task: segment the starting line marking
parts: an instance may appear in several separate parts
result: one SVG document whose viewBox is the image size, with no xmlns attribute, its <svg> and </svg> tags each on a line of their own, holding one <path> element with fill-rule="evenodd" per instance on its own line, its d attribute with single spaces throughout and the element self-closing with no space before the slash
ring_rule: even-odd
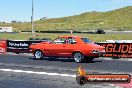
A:
<svg viewBox="0 0 132 88">
<path fill-rule="evenodd" d="M 8 72 L 21 73 L 34 74 L 43 75 L 56 76 L 68 77 L 72 77 L 75 78 L 76 76 L 76 75 L 62 74 L 57 73 L 53 73 L 41 72 L 27 71 L 19 70 L 5 69 L 0 69 L 0 71 Z"/>
</svg>

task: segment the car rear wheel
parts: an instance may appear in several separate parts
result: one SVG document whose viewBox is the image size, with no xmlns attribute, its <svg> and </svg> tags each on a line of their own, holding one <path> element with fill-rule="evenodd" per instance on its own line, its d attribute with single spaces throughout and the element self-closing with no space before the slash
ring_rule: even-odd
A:
<svg viewBox="0 0 132 88">
<path fill-rule="evenodd" d="M 75 62 L 79 63 L 83 61 L 84 59 L 84 55 L 82 53 L 78 52 L 77 52 L 73 54 L 73 58 L 75 61 Z"/>
<path fill-rule="evenodd" d="M 43 54 L 42 51 L 38 50 L 37 49 L 34 53 L 35 60 L 36 59 L 42 59 L 43 58 Z"/>
</svg>

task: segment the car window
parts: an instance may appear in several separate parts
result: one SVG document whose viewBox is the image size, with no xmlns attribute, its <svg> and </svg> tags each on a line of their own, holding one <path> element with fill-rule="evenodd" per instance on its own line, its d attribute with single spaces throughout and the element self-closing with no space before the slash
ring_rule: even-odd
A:
<svg viewBox="0 0 132 88">
<path fill-rule="evenodd" d="M 92 43 L 94 43 L 92 41 L 87 38 L 81 38 L 81 39 L 85 44 Z"/>
<path fill-rule="evenodd" d="M 77 42 L 75 38 L 68 38 L 68 44 L 76 44 Z"/>
<path fill-rule="evenodd" d="M 54 44 L 66 44 L 66 38 L 57 38 L 54 42 Z"/>
</svg>

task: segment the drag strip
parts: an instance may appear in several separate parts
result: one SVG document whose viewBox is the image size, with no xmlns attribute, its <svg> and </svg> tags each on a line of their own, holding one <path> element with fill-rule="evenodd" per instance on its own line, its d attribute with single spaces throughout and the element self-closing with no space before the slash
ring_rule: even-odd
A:
<svg viewBox="0 0 132 88">
<path fill-rule="evenodd" d="M 40 68 L 42 71 L 42 69 L 46 70 L 47 68 L 47 70 L 58 71 L 59 73 L 68 72 L 68 71 L 72 73 L 74 73 L 78 70 L 77 69 L 80 65 L 89 72 L 96 72 L 103 73 L 101 72 L 112 73 L 132 73 L 131 66 L 132 68 L 132 62 L 130 61 L 114 60 L 110 60 L 102 59 L 104 58 L 98 59 L 98 58 L 93 61 L 94 62 L 86 63 L 75 63 L 72 59 L 62 58 L 54 58 L 56 59 L 51 58 L 47 58 L 43 60 L 35 60 L 34 61 L 33 56 L 23 56 L 15 55 L 17 56 L 11 55 L 0 55 L 0 65 L 11 67 L 11 66 L 15 67 L 13 66 L 20 67 L 27 67 L 31 69 L 32 68 Z"/>
<path fill-rule="evenodd" d="M 15 88 L 21 87 L 24 88 L 30 88 L 28 87 L 37 88 L 62 88 L 62 84 L 63 86 L 63 88 L 103 88 L 115 88 L 115 86 L 108 84 L 97 84 L 99 85 L 90 84 L 82 86 L 82 87 L 77 84 L 75 79 L 78 69 L 78 68 L 80 65 L 89 73 L 127 73 L 131 74 L 132 73 L 131 66 L 132 68 L 132 63 L 131 61 L 115 60 L 109 60 L 105 58 L 98 58 L 93 61 L 94 62 L 86 63 L 77 63 L 72 60 L 73 59 L 61 58 L 54 58 L 56 59 L 50 58 L 46 58 L 42 60 L 34 60 L 34 57 L 30 55 L 16 55 L 0 54 L 0 87 L 3 88 L 10 88 L 8 87 Z M 4 84 L 9 84 L 7 85 Z M 54 87 L 53 85 L 54 83 Z"/>
<path fill-rule="evenodd" d="M 67 77 L 74 77 L 75 79 L 76 75 L 63 74 L 53 73 L 41 72 L 27 71 L 19 70 L 5 69 L 0 69 L 0 71 L 9 72 L 21 73 L 34 74 L 45 75 L 56 76 L 60 76 L 64 77 L 62 76 Z"/>
</svg>

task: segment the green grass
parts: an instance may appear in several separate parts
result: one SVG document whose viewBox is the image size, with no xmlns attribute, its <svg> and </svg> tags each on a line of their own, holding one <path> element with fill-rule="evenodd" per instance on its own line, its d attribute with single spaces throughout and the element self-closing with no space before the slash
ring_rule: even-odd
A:
<svg viewBox="0 0 132 88">
<path fill-rule="evenodd" d="M 126 7 L 118 9 L 112 11 L 104 12 L 88 12 L 78 15 L 67 17 L 60 18 L 56 18 L 41 20 L 35 21 L 35 30 L 85 30 L 89 31 L 90 30 L 100 28 L 106 30 L 132 30 L 132 6 L 127 6 L 129 7 Z M 9 24 L 5 23 L 0 23 L 0 26 L 13 26 L 14 30 L 14 31 L 27 30 L 31 30 L 31 23 L 29 22 L 25 22 L 27 23 L 13 23 Z"/>
<path fill-rule="evenodd" d="M 41 33 L 37 33 L 32 36 L 31 33 L 18 33 L 14 34 L 4 33 L 0 33 L 0 39 L 8 39 L 23 40 L 27 40 L 32 37 L 37 38 L 43 38 L 47 37 L 52 39 L 52 40 L 59 36 L 70 35 L 77 36 L 81 36 L 86 37 L 95 42 L 103 42 L 107 40 L 131 40 L 132 39 L 132 35 L 130 34 L 99 34 L 101 35 L 97 34 L 55 34 Z"/>
</svg>

